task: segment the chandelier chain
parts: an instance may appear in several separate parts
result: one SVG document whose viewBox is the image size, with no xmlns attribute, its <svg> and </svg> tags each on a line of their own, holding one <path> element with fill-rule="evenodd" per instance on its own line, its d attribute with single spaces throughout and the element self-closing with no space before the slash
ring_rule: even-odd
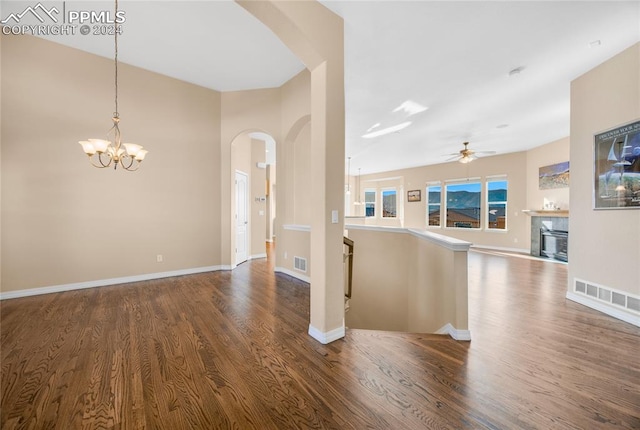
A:
<svg viewBox="0 0 640 430">
<path fill-rule="evenodd" d="M 124 22 L 124 17 L 118 17 L 119 1 L 115 0 L 115 7 L 113 19 L 114 43 L 114 63 L 115 111 L 112 117 L 113 124 L 107 133 L 107 136 L 113 136 L 113 141 L 102 139 L 90 139 L 79 142 L 92 165 L 98 168 L 106 168 L 112 166 L 116 170 L 119 164 L 122 169 L 129 171 L 137 171 L 148 152 L 143 146 L 131 143 L 122 143 L 121 133 L 119 128 L 118 95 L 119 91 L 118 84 L 118 34 L 121 30 L 121 26 L 118 25 L 120 21 Z"/>
<path fill-rule="evenodd" d="M 115 37 L 114 35 L 115 54 L 114 58 L 115 74 L 115 107 L 114 118 L 119 118 L 118 105 L 118 31 L 117 27 L 116 20 L 118 9 L 118 0 L 115 0 L 114 25 L 114 31 Z"/>
</svg>

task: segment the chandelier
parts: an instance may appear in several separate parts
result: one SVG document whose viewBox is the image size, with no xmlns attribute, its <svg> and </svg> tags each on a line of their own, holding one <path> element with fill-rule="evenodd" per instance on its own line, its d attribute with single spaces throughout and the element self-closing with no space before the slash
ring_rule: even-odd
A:
<svg viewBox="0 0 640 430">
<path fill-rule="evenodd" d="M 117 26 L 116 20 L 114 18 L 115 50 L 114 62 L 115 66 L 115 111 L 112 118 L 113 125 L 106 135 L 113 135 L 113 141 L 101 139 L 96 139 L 92 138 L 85 141 L 78 141 L 89 158 L 90 162 L 94 167 L 101 168 L 113 166 L 115 170 L 119 165 L 127 171 L 133 171 L 137 170 L 148 152 L 140 145 L 129 143 L 122 143 L 121 134 L 119 127 L 120 118 L 118 111 L 118 34 L 120 30 Z M 115 13 L 114 17 L 118 17 L 118 0 L 115 0 Z"/>
</svg>

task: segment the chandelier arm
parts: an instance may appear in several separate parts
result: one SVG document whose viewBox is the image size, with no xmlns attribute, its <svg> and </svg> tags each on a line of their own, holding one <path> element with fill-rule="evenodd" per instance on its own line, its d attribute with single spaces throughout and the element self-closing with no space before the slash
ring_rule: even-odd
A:
<svg viewBox="0 0 640 430">
<path fill-rule="evenodd" d="M 128 171 L 135 171 L 139 169 L 141 163 L 131 157 L 126 157 L 130 159 L 130 161 L 128 165 L 124 165 L 124 159 L 121 160 L 121 164 L 124 169 Z M 135 166 L 134 168 L 134 164 L 135 162 Z"/>
<path fill-rule="evenodd" d="M 110 160 L 109 163 L 106 164 L 102 161 L 101 154 L 95 154 L 93 156 L 89 156 L 89 160 L 92 165 L 97 168 L 105 168 L 110 166 L 111 162 Z M 100 163 L 98 164 L 94 161 L 95 155 L 97 155 L 97 158 Z"/>
<path fill-rule="evenodd" d="M 121 165 L 125 170 L 129 170 L 133 164 L 133 158 L 131 157 L 127 154 L 126 154 L 122 156 L 120 160 L 121 161 Z M 125 160 L 128 160 L 128 164 L 125 163 Z"/>
<path fill-rule="evenodd" d="M 98 154 L 98 156 L 100 163 L 103 167 L 109 167 L 112 163 L 114 161 L 112 156 L 108 155 L 107 154 L 108 161 L 106 164 L 103 162 L 102 155 L 104 154 Z"/>
</svg>

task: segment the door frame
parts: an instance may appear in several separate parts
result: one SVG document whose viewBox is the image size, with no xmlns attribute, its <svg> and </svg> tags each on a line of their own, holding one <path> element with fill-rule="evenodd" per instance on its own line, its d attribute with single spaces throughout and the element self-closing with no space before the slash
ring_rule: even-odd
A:
<svg viewBox="0 0 640 430">
<path fill-rule="evenodd" d="M 233 268 L 240 264 L 249 260 L 250 226 L 250 212 L 249 207 L 250 203 L 249 198 L 249 175 L 241 170 L 235 169 L 234 182 L 235 204 L 233 221 L 234 231 L 234 243 L 235 247 Z M 245 252 L 245 258 L 241 261 L 238 260 L 238 211 L 239 207 L 238 188 L 238 175 L 244 177 L 245 186 L 245 236 L 244 234 L 245 242 L 244 246 Z"/>
</svg>

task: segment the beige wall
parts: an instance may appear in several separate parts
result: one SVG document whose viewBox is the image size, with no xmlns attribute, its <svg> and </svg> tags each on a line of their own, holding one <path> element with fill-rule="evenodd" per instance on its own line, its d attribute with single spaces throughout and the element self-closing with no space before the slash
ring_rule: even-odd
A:
<svg viewBox="0 0 640 430">
<path fill-rule="evenodd" d="M 381 330 L 402 331 L 408 331 L 408 279 L 409 267 L 414 261 L 411 257 L 413 249 L 407 249 L 409 241 L 408 235 L 395 232 L 380 232 L 350 229 L 347 235 L 355 242 L 354 247 L 353 278 L 352 297 L 350 301 L 350 309 L 346 316 L 346 323 L 349 328 L 360 328 Z"/>
<path fill-rule="evenodd" d="M 296 224 L 310 226 L 310 174 L 309 170 L 311 137 L 310 132 L 310 74 L 306 69 L 281 87 L 282 96 L 281 103 L 283 139 L 278 143 L 277 156 L 276 225 L 276 267 L 289 271 L 296 274 L 293 264 L 293 256 L 299 256 L 307 259 L 308 263 L 307 273 L 301 275 L 310 277 L 311 258 L 310 253 L 310 232 L 283 230 L 283 225 Z M 306 169 L 296 164 L 301 163 Z M 296 181 L 301 181 L 304 185 Z"/>
<path fill-rule="evenodd" d="M 571 161 L 569 261 L 569 291 L 573 291 L 573 282 L 576 278 L 640 296 L 640 209 L 614 210 L 593 210 L 593 136 L 600 132 L 640 118 L 640 44 L 636 44 L 573 81 L 571 85 Z"/>
<path fill-rule="evenodd" d="M 527 171 L 527 153 L 519 152 L 482 158 L 467 164 L 453 162 L 362 176 L 360 189 L 361 201 L 364 201 L 364 189 L 374 186 L 378 187 L 393 186 L 398 187 L 398 220 L 367 219 L 367 225 L 400 225 L 407 228 L 427 229 L 425 188 L 427 183 L 435 181 L 443 181 L 468 178 L 480 178 L 482 183 L 488 177 L 498 175 L 506 175 L 509 185 L 507 208 L 508 212 L 508 231 L 477 231 L 439 227 L 435 228 L 429 227 L 431 231 L 471 242 L 475 245 L 527 251 L 530 246 L 530 234 L 527 216 L 522 213 L 522 209 L 527 209 L 527 199 L 526 194 L 528 178 Z M 407 202 L 407 190 L 421 190 L 422 197 L 420 202 Z M 376 212 L 380 213 L 381 203 L 378 196 Z M 487 197 L 483 188 L 483 200 Z M 360 209 L 359 214 L 364 214 L 364 209 Z M 535 177 L 537 182 L 537 171 Z"/>
<path fill-rule="evenodd" d="M 90 137 L 103 137 L 110 125 L 113 95 L 111 61 L 35 38 L 3 36 L 2 41 L 3 57 L 12 60 L 3 62 L 3 119 L 12 124 L 2 129 L 3 229 L 2 248 L 11 251 L 4 263 L 3 291 L 8 291 L 200 267 L 231 264 L 234 238 L 225 222 L 232 223 L 231 207 L 235 207 L 232 178 L 236 168 L 250 175 L 252 227 L 249 255 L 264 254 L 265 216 L 266 205 L 254 199 L 264 195 L 264 170 L 254 167 L 257 160 L 264 161 L 264 147 L 257 151 L 248 135 L 248 131 L 264 131 L 276 138 L 282 155 L 290 152 L 309 156 L 309 73 L 305 70 L 280 89 L 220 93 L 120 64 L 120 107 L 124 139 L 143 144 L 151 151 L 141 170 L 135 173 L 104 171 L 90 167 L 76 141 Z M 278 207 L 304 214 L 308 210 L 310 191 L 298 183 L 298 193 L 282 194 Z M 288 152 L 281 140 L 281 127 L 294 127 L 299 118 L 305 119 Z M 133 190 L 121 194 L 115 202 L 97 189 L 106 190 L 112 187 Z M 289 168 L 301 179 L 308 175 L 309 161 L 302 168 L 289 159 Z M 50 145 L 51 138 L 63 145 L 61 151 L 42 152 L 41 148 Z M 109 222 L 127 232 L 116 235 L 105 234 Z M 177 152 L 170 145 L 179 140 L 183 151 Z M 95 260 L 117 262 L 108 268 Z M 164 263 L 156 263 L 157 254 L 163 254 Z M 87 237 L 94 238 L 93 243 L 84 243 Z M 309 224 L 307 213 L 300 218 Z M 284 159 L 278 168 L 287 168 Z M 219 144 L 221 133 L 226 145 Z M 35 123 L 42 127 L 23 127 Z M 308 245 L 303 256 L 309 258 Z M 222 154 L 229 162 L 220 162 Z"/>
<path fill-rule="evenodd" d="M 280 111 L 279 107 L 281 102 L 280 88 L 229 92 L 222 93 L 221 100 L 221 163 L 219 167 L 221 186 L 221 198 L 219 206 L 221 223 L 219 228 L 221 233 L 220 250 L 223 265 L 233 265 L 235 258 L 235 224 L 231 208 L 235 208 L 235 189 L 234 180 L 236 166 L 252 156 L 249 148 L 244 156 L 236 153 L 235 144 L 236 138 L 249 139 L 248 133 L 255 131 L 263 132 L 273 137 L 276 142 L 281 141 L 280 122 Z"/>
<path fill-rule="evenodd" d="M 258 2 L 238 0 L 240 4 L 270 28 L 302 61 L 311 74 L 311 95 L 310 112 L 314 122 L 311 131 L 311 173 L 312 177 L 311 252 L 314 268 L 310 294 L 311 298 L 309 334 L 324 344 L 345 336 L 344 323 L 342 256 L 342 240 L 344 221 L 344 193 L 343 189 L 345 129 L 344 98 L 344 24 L 341 18 L 317 2 Z M 338 214 L 337 222 L 332 222 L 332 210 Z"/>
<path fill-rule="evenodd" d="M 267 170 L 266 172 L 268 184 L 268 192 L 266 205 L 267 217 L 265 236 L 265 240 L 268 242 L 272 242 L 275 236 L 274 229 L 274 225 L 276 214 L 276 199 L 275 195 L 277 187 L 277 177 L 276 173 L 277 171 L 276 164 L 267 165 Z"/>
<path fill-rule="evenodd" d="M 124 107 L 126 97 L 122 97 L 123 128 L 128 139 L 144 142 L 150 137 L 159 149 L 149 148 L 158 164 L 146 170 L 149 180 L 120 201 L 120 211 L 111 210 L 115 204 L 94 215 L 121 225 L 132 219 L 144 224 L 145 230 L 138 225 L 130 235 L 132 246 L 121 253 L 133 253 L 136 246 L 146 254 L 153 249 L 153 263 L 158 252 L 166 253 L 163 271 L 200 265 L 200 260 L 226 267 L 233 267 L 235 237 L 233 225 L 235 154 L 232 143 L 237 136 L 250 131 L 262 131 L 272 136 L 279 146 L 286 143 L 282 136 L 297 135 L 314 110 L 314 119 L 308 152 L 316 161 L 310 167 L 312 178 L 310 195 L 321 196 L 310 200 L 312 208 L 303 208 L 311 214 L 313 229 L 316 266 L 321 268 L 313 282 L 310 333 L 324 343 L 344 336 L 341 282 L 341 258 L 343 218 L 342 184 L 339 178 L 343 171 L 344 143 L 343 20 L 317 2 L 237 2 L 273 30 L 302 60 L 309 69 L 283 88 L 235 92 L 221 94 L 172 80 L 122 65 L 122 79 L 129 73 L 136 76 L 129 85 L 121 83 L 121 92 L 130 97 L 131 109 L 129 117 Z M 21 82 L 26 82 L 40 73 L 46 75 L 38 88 L 46 95 L 55 94 L 40 106 L 50 107 L 62 100 L 71 104 L 58 109 L 43 123 L 47 126 L 63 122 L 66 130 L 82 131 L 82 127 L 68 127 L 70 118 L 87 127 L 87 136 L 98 126 L 95 122 L 101 112 L 107 111 L 109 87 L 101 82 L 111 82 L 110 60 L 93 58 L 77 51 L 68 58 L 48 52 L 14 63 L 13 74 L 23 73 Z M 167 164 L 181 163 L 181 156 L 191 161 L 183 163 L 186 174 L 172 166 L 157 176 L 155 170 L 164 168 L 162 145 L 181 141 L 181 149 L 191 149 L 191 135 L 197 141 L 193 151 L 167 155 Z M 127 255 L 126 264 L 115 266 L 124 270 L 105 270 L 109 277 L 158 272 L 153 265 L 139 264 L 135 256 Z M 138 210 L 137 205 L 174 203 L 164 195 L 179 187 L 172 210 Z M 84 265 L 76 273 L 80 278 L 97 279 L 106 277 L 101 271 Z M 3 164 L 15 169 L 6 174 L 3 169 L 3 192 L 6 178 L 13 179 L 19 166 L 14 160 L 6 161 L 3 147 Z M 15 261 L 39 261 L 25 255 L 34 253 L 33 245 L 23 244 L 23 255 L 15 254 Z M 282 184 L 295 175 L 295 156 L 291 164 L 282 169 Z M 15 223 L 14 208 L 6 214 L 3 200 L 3 230 Z M 280 193 L 284 198 L 283 210 L 294 211 L 292 196 Z M 13 248 L 17 235 L 3 235 L 3 247 Z M 304 94 L 286 105 L 282 101 L 289 91 L 298 94 L 301 89 Z M 96 225 L 96 218 L 86 217 L 73 226 Z M 14 111 L 20 119 L 36 111 L 36 105 L 22 112 Z M 101 250 L 109 249 L 113 234 L 101 240 Z M 330 210 L 339 211 L 339 223 L 333 224 L 330 220 Z M 171 216 L 171 223 L 182 227 L 173 229 L 164 222 L 164 215 Z M 189 252 L 174 252 L 173 245 L 187 247 Z M 178 236 L 167 245 L 161 240 L 163 236 Z M 45 275 L 41 284 L 50 285 L 53 278 Z M 42 163 L 45 167 L 53 166 L 54 156 Z M 121 188 L 120 178 L 107 183 Z M 151 192 L 144 194 L 144 186 L 155 187 L 161 184 Z M 73 52 L 63 47 L 55 47 L 53 51 Z M 50 173 L 41 168 L 42 176 L 49 180 Z M 126 129 L 126 121 L 140 125 Z M 85 191 L 87 181 L 75 185 Z M 211 224 L 199 229 L 204 218 Z M 66 271 L 52 262 L 52 269 Z M 83 211 L 70 211 L 71 214 L 83 215 Z M 60 66 L 49 67 L 54 59 Z M 83 246 L 82 256 L 90 255 Z M 202 245 L 210 232 L 211 240 Z M 63 88 L 73 94 L 67 98 Z M 70 141 L 83 139 L 74 135 Z M 3 97 L 3 103 L 14 99 Z M 64 231 L 59 237 L 68 238 Z M 204 139 L 210 144 L 201 146 Z M 17 90 L 11 95 L 17 99 Z M 184 90 L 178 86 L 193 88 Z"/>
<path fill-rule="evenodd" d="M 349 310 L 346 315 L 347 326 L 353 328 L 432 333 L 438 332 L 449 324 L 456 330 L 468 332 L 467 251 L 454 251 L 432 239 L 410 233 L 406 229 L 347 226 L 349 238 L 354 241 L 353 284 Z"/>
<path fill-rule="evenodd" d="M 110 126 L 113 109 L 113 64 L 110 60 L 29 36 L 2 36 L 2 256 L 2 292 L 216 265 L 220 262 L 219 206 L 220 197 L 220 93 L 123 64 L 119 68 L 121 128 L 124 140 L 142 144 L 150 151 L 140 170 L 131 172 L 96 169 L 90 165 L 77 142 L 92 137 L 104 137 Z M 156 263 L 157 254 L 163 254 L 164 263 Z"/>
<path fill-rule="evenodd" d="M 246 172 L 256 182 L 251 184 L 252 231 L 249 255 L 263 255 L 266 217 L 264 202 L 255 202 L 255 197 L 264 197 L 264 170 L 254 167 L 258 159 L 264 161 L 264 142 L 258 151 L 247 134 L 252 131 L 264 131 L 276 139 L 280 155 L 288 152 L 281 136 L 302 124 L 288 145 L 309 153 L 309 73 L 305 70 L 281 88 L 222 94 L 125 65 L 120 64 L 120 107 L 124 140 L 141 143 L 151 151 L 140 172 L 103 171 L 90 166 L 76 141 L 106 135 L 113 109 L 112 61 L 35 38 L 4 36 L 2 40 L 3 57 L 2 80 L 3 120 L 11 124 L 2 129 L 2 247 L 9 256 L 3 262 L 3 291 L 8 291 L 204 267 L 232 265 L 234 240 L 231 208 L 235 207 L 233 178 L 236 169 Z M 277 207 L 293 213 L 296 197 L 307 198 L 311 193 L 298 186 L 304 196 L 281 194 Z M 277 165 L 282 176 L 294 178 L 295 162 L 290 158 L 287 172 L 287 159 Z M 116 188 L 118 199 L 106 198 L 106 190 Z M 41 147 L 51 147 L 53 141 L 61 150 L 43 152 Z M 156 263 L 157 254 L 163 255 L 164 263 Z M 106 268 L 102 261 L 109 261 L 116 266 Z M 175 151 L 175 142 L 180 142 L 180 151 Z M 104 232 L 118 230 L 118 235 Z"/>
<path fill-rule="evenodd" d="M 307 122 L 303 127 L 291 146 L 293 153 L 293 179 L 291 184 L 293 188 L 293 224 L 311 225 L 312 201 L 312 193 L 311 189 L 312 185 L 311 168 L 311 123 Z"/>
<path fill-rule="evenodd" d="M 570 139 L 568 137 L 537 147 L 527 151 L 527 186 L 526 190 L 527 202 L 527 208 L 539 210 L 544 208 L 545 201 L 553 202 L 561 209 L 569 209 L 569 203 L 570 187 L 539 190 L 539 168 L 563 162 L 569 161 L 570 157 Z"/>
<path fill-rule="evenodd" d="M 280 229 L 276 249 L 281 256 L 275 267 L 275 271 L 286 273 L 309 283 L 312 271 L 312 263 L 310 255 L 310 232 L 308 229 L 304 230 L 299 230 L 288 225 Z M 302 272 L 294 267 L 294 257 L 300 257 L 306 259 L 307 263 L 306 271 Z"/>
<path fill-rule="evenodd" d="M 251 176 L 250 181 L 251 185 L 250 198 L 251 217 L 250 221 L 251 229 L 251 245 L 250 256 L 254 257 L 259 257 L 266 256 L 266 247 L 265 243 L 267 220 L 268 219 L 266 197 L 266 167 L 262 168 L 258 167 L 258 163 L 265 164 L 265 142 L 261 140 L 251 139 Z"/>
</svg>

